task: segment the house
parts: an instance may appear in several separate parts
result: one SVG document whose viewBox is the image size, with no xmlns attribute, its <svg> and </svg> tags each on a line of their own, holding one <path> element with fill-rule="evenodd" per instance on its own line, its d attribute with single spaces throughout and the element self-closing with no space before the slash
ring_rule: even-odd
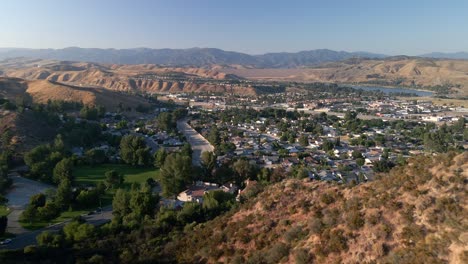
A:
<svg viewBox="0 0 468 264">
<path fill-rule="evenodd" d="M 310 172 L 309 175 L 309 179 L 313 180 L 314 179 L 319 179 L 325 181 L 337 181 L 338 179 L 334 173 L 335 172 L 333 172 L 326 170 L 322 170 L 318 172 Z"/>
<path fill-rule="evenodd" d="M 204 194 L 210 191 L 216 191 L 218 190 L 234 194 L 238 189 L 237 185 L 231 184 L 227 184 L 220 187 L 218 184 L 214 183 L 204 182 L 198 181 L 193 185 L 186 190 L 182 192 L 177 196 L 177 200 L 183 202 L 192 202 L 203 203 L 203 198 Z"/>
</svg>

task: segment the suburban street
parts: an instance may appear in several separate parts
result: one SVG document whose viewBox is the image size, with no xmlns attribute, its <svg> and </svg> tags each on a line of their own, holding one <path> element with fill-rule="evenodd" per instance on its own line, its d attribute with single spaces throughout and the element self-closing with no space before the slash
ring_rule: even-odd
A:
<svg viewBox="0 0 468 264">
<path fill-rule="evenodd" d="M 0 249 L 19 249 L 29 245 L 36 244 L 36 236 L 44 231 L 57 232 L 62 229 L 65 224 L 71 221 L 70 220 L 47 227 L 39 230 L 31 231 L 24 229 L 19 222 L 19 218 L 24 209 L 29 202 L 30 197 L 38 193 L 43 193 L 48 189 L 53 189 L 56 187 L 22 177 L 16 172 L 11 172 L 9 175 L 13 182 L 12 186 L 6 195 L 8 202 L 8 207 L 11 211 L 8 217 L 8 221 L 7 232 L 17 235 L 12 240 L 12 242 L 6 245 L 0 245 Z M 112 206 L 103 208 L 102 212 L 84 216 L 82 217 L 89 223 L 97 226 L 109 222 L 112 218 Z"/>
<path fill-rule="evenodd" d="M 186 118 L 177 122 L 177 127 L 180 132 L 184 134 L 187 140 L 191 145 L 193 152 L 192 157 L 192 161 L 193 165 L 199 166 L 201 163 L 201 154 L 206 151 L 214 151 L 214 147 L 201 135 L 188 124 Z"/>
<path fill-rule="evenodd" d="M 18 235 L 12 239 L 12 242 L 6 245 L 0 245 L 0 250 L 6 249 L 9 250 L 20 249 L 25 247 L 29 245 L 34 245 L 37 243 L 36 238 L 39 234 L 45 231 L 53 232 L 57 232 L 61 230 L 67 223 L 72 220 L 69 220 L 64 222 L 57 224 L 41 229 L 33 231 L 28 231 L 25 233 Z M 107 207 L 103 208 L 102 212 L 89 215 L 83 217 L 87 222 L 96 226 L 99 226 L 111 221 L 112 217 L 112 206 Z"/>
<path fill-rule="evenodd" d="M 8 202 L 7 206 L 11 211 L 8 217 L 8 221 L 7 232 L 18 235 L 24 233 L 28 231 L 21 227 L 19 221 L 19 217 L 26 206 L 29 202 L 30 197 L 38 193 L 44 192 L 48 189 L 55 188 L 54 186 L 49 185 L 32 180 L 21 177 L 17 172 L 13 172 L 8 175 L 13 181 L 12 186 L 6 195 Z"/>
</svg>

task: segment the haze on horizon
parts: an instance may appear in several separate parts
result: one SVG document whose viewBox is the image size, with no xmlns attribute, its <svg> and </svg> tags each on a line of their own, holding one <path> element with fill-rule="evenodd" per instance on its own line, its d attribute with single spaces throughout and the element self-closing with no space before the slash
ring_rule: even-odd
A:
<svg viewBox="0 0 468 264">
<path fill-rule="evenodd" d="M 324 49 L 351 51 L 365 51 L 393 55 L 415 55 L 432 52 L 449 52 L 468 51 L 468 2 L 463 0 L 443 1 L 428 0 L 424 1 L 375 1 L 370 0 L 292 1 L 221 1 L 211 0 L 189 1 L 176 0 L 166 1 L 92 0 L 70 1 L 48 0 L 43 1 L 25 0 L 0 2 L 1 11 L 0 22 L 3 26 L 0 38 L 0 47 L 45 48 L 61 48 L 75 46 L 86 48 L 134 48 L 138 47 L 159 48 L 177 48 L 210 47 L 253 54 L 272 52 L 295 52 L 303 50 Z"/>
</svg>

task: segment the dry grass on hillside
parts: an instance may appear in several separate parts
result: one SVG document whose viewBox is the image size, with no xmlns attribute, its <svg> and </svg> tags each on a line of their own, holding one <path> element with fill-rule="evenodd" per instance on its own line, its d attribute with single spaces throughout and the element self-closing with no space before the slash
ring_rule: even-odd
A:
<svg viewBox="0 0 468 264">
<path fill-rule="evenodd" d="M 112 111 L 117 110 L 119 104 L 122 103 L 124 107 L 130 107 L 134 109 L 137 105 L 149 105 L 144 98 L 132 95 L 102 88 L 90 87 L 84 87 L 43 80 L 38 80 L 28 81 L 16 78 L 0 78 L 0 96 L 7 98 L 14 101 L 18 97 L 26 95 L 32 98 L 33 102 L 38 103 L 47 103 L 48 100 L 53 100 L 72 102 L 81 102 L 87 105 L 101 105 Z"/>
<path fill-rule="evenodd" d="M 27 79 L 28 80 L 46 80 L 55 82 L 64 83 L 76 86 L 99 87 L 115 91 L 133 91 L 165 93 L 192 92 L 232 92 L 240 94 L 255 94 L 253 90 L 246 87 L 234 87 L 232 90 L 223 85 L 214 83 L 204 83 L 189 81 L 183 81 L 160 80 L 149 78 L 142 79 L 135 77 L 142 74 L 149 75 L 155 74 L 160 75 L 178 73 L 199 78 L 208 78 L 222 80 L 229 77 L 226 73 L 211 69 L 197 68 L 189 68 L 161 67 L 157 65 L 142 64 L 142 65 L 114 65 L 92 63 L 49 61 L 20 61 L 16 64 L 12 61 L 5 63 L 0 63 L 0 69 L 5 76 Z"/>
<path fill-rule="evenodd" d="M 22 153 L 31 149 L 39 144 L 48 143 L 55 137 L 58 127 L 48 123 L 46 119 L 39 117 L 33 111 L 25 111 L 24 113 L 20 114 L 13 112 L 4 113 L 0 114 L 0 135 L 3 135 L 7 130 L 11 136 L 9 144 L 12 149 L 17 153 Z"/>
<path fill-rule="evenodd" d="M 145 100 L 141 98 L 127 94 L 112 91 L 101 88 L 95 88 L 81 87 L 50 82 L 43 80 L 38 80 L 34 81 L 29 81 L 28 86 L 27 93 L 31 95 L 36 103 L 45 103 L 49 100 L 57 100 L 73 102 L 81 102 L 86 105 L 101 105 L 105 107 L 109 110 L 115 110 L 118 108 L 118 104 L 121 103 L 125 106 L 129 106 L 134 108 L 139 104 L 145 105 L 147 104 Z"/>
<path fill-rule="evenodd" d="M 336 62 L 322 65 L 318 68 L 276 69 L 240 69 L 226 68 L 221 70 L 225 72 L 238 75 L 246 78 L 264 80 L 277 80 L 296 81 L 319 82 L 356 83 L 379 83 L 396 84 L 404 86 L 431 87 L 441 85 L 461 86 L 455 89 L 461 96 L 468 96 L 468 61 L 464 60 L 444 60 L 413 58 L 403 58 L 391 60 L 367 60 Z"/>
<path fill-rule="evenodd" d="M 178 249 L 177 255 L 180 262 L 237 263 L 468 263 L 468 216 L 466 185 L 468 174 L 468 152 L 455 156 L 451 154 L 429 157 L 420 156 L 411 159 L 408 166 L 394 169 L 389 175 L 382 175 L 379 180 L 353 187 L 349 187 L 321 182 L 309 182 L 290 180 L 270 186 L 256 198 L 243 205 L 239 211 L 225 215 L 185 233 L 180 241 L 172 246 Z"/>
</svg>

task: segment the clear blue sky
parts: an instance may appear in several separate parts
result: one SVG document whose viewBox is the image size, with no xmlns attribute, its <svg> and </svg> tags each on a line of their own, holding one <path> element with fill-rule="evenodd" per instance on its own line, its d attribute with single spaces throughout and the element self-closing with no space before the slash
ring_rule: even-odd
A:
<svg viewBox="0 0 468 264">
<path fill-rule="evenodd" d="M 170 48 L 212 47 L 255 54 L 267 52 L 308 50 L 322 48 L 350 51 L 368 51 L 393 55 L 400 54 L 414 55 L 435 51 L 449 52 L 468 51 L 468 0 L 312 0 L 297 1 L 293 0 L 184 0 L 39 0 L 0 0 L 0 47 L 57 48 L 72 46 L 106 48 L 132 48 L 137 47 Z"/>
</svg>

